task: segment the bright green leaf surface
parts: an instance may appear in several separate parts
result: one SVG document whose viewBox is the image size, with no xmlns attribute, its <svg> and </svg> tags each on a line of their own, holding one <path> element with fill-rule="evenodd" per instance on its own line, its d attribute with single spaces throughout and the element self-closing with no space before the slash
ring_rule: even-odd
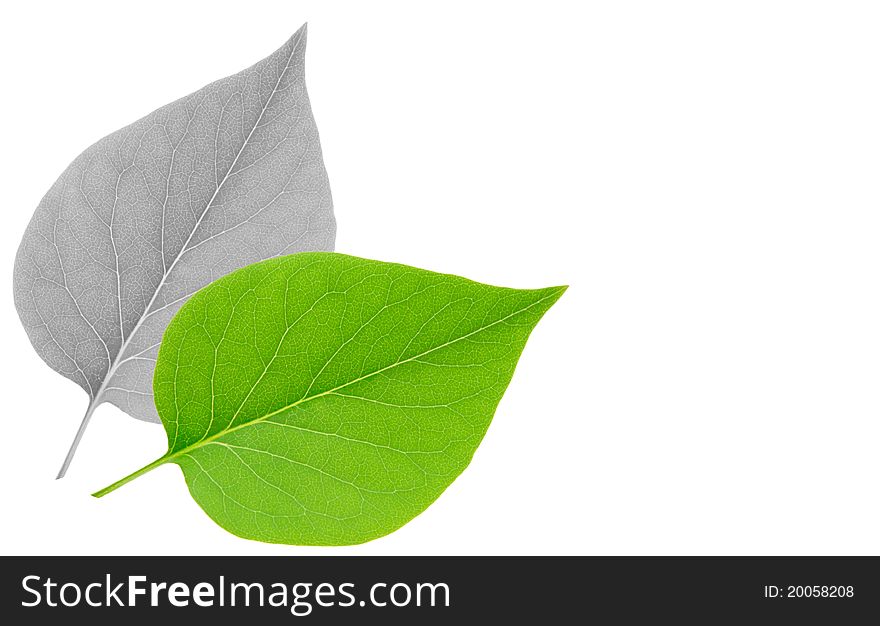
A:
<svg viewBox="0 0 880 626">
<path fill-rule="evenodd" d="M 168 453 L 152 464 L 95 495 L 102 495 L 165 461 L 181 466 L 192 496 L 214 521 L 236 535 L 261 541 L 294 544 L 337 545 L 365 542 L 397 529 L 429 506 L 468 465 L 490 422 L 531 330 L 566 288 L 521 290 L 493 287 L 454 276 L 332 253 L 303 253 L 258 263 L 221 278 L 194 295 L 167 326 L 154 376 L 155 401 L 170 442 Z"/>
</svg>

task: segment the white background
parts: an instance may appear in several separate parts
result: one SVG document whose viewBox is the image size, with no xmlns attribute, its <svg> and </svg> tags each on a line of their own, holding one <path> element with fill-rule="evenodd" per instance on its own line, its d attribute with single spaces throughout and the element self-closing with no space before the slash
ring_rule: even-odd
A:
<svg viewBox="0 0 880 626">
<path fill-rule="evenodd" d="M 880 15 L 876 3 L 756 2 L 436 2 L 209 2 L 155 1 L 148 3 L 8 3 L 0 16 L 3 226 L 0 231 L 2 422 L 0 549 L 3 553 L 206 554 L 880 554 L 880 393 L 880 36 Z M 165 466 L 99 501 L 88 494 L 165 452 L 162 427 L 132 420 L 110 405 L 99 407 L 66 479 L 53 480 L 86 406 L 86 393 L 44 365 L 31 348 L 12 305 L 13 254 L 36 204 L 68 163 L 94 140 L 211 81 L 239 71 L 274 51 L 308 19 L 307 78 L 337 210 L 338 251 L 463 275 L 484 282 L 517 287 L 572 286 L 533 333 L 508 392 L 473 463 L 436 503 L 402 530 L 363 546 L 336 549 L 275 546 L 240 540 L 214 525 L 190 498 L 177 467 Z"/>
</svg>

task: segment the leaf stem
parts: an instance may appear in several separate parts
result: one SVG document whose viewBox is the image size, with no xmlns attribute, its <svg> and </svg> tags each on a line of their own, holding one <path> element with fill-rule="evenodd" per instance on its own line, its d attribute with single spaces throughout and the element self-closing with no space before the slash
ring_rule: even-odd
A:
<svg viewBox="0 0 880 626">
<path fill-rule="evenodd" d="M 69 467 L 84 433 L 92 415 L 95 409 L 100 404 L 95 399 L 91 399 L 72 443 L 65 459 L 56 477 L 56 480 L 63 478 Z"/>
<path fill-rule="evenodd" d="M 157 459 L 151 463 L 141 468 L 108 486 L 91 494 L 97 498 L 102 497 L 142 475 L 169 461 L 173 456 L 166 455 Z"/>
</svg>

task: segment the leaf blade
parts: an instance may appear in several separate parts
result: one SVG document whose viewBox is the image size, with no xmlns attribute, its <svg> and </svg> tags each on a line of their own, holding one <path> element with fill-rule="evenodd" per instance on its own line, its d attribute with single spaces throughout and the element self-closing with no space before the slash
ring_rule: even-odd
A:
<svg viewBox="0 0 880 626">
<path fill-rule="evenodd" d="M 255 261 L 299 250 L 332 249 L 335 233 L 332 200 L 304 80 L 305 25 L 275 53 L 242 72 L 215 82 L 98 141 L 72 162 L 40 203 L 23 238 L 15 261 L 14 288 L 16 307 L 37 353 L 55 370 L 81 385 L 91 399 L 76 442 L 96 406 L 108 400 L 139 420 L 158 421 L 152 397 L 152 374 L 161 334 L 175 312 L 192 293 L 218 276 Z"/>
<path fill-rule="evenodd" d="M 328 545 L 359 543 L 391 532 L 425 509 L 466 467 L 486 431 L 532 328 L 566 288 L 515 290 L 486 286 L 462 278 L 336 254 L 305 253 L 253 265 L 217 281 L 191 299 L 169 326 L 162 346 L 154 382 L 157 405 L 169 438 L 168 459 L 180 464 L 193 497 L 218 524 L 239 536 L 271 542 Z"/>
</svg>

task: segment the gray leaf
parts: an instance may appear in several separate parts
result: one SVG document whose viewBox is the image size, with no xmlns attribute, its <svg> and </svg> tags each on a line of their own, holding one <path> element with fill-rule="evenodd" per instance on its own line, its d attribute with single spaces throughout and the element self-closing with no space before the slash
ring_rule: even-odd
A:
<svg viewBox="0 0 880 626">
<path fill-rule="evenodd" d="M 95 407 L 107 400 L 138 419 L 159 422 L 151 392 L 155 359 L 165 327 L 184 301 L 198 289 L 231 271 L 266 258 L 301 251 L 334 249 L 335 227 L 330 190 L 304 80 L 305 25 L 286 44 L 270 56 L 242 72 L 213 83 L 98 141 L 75 159 L 43 198 L 26 230 L 16 258 L 14 277 L 15 305 L 35 350 L 52 368 L 79 384 L 90 396 L 90 403 L 59 477 L 64 474 Z"/>
</svg>

